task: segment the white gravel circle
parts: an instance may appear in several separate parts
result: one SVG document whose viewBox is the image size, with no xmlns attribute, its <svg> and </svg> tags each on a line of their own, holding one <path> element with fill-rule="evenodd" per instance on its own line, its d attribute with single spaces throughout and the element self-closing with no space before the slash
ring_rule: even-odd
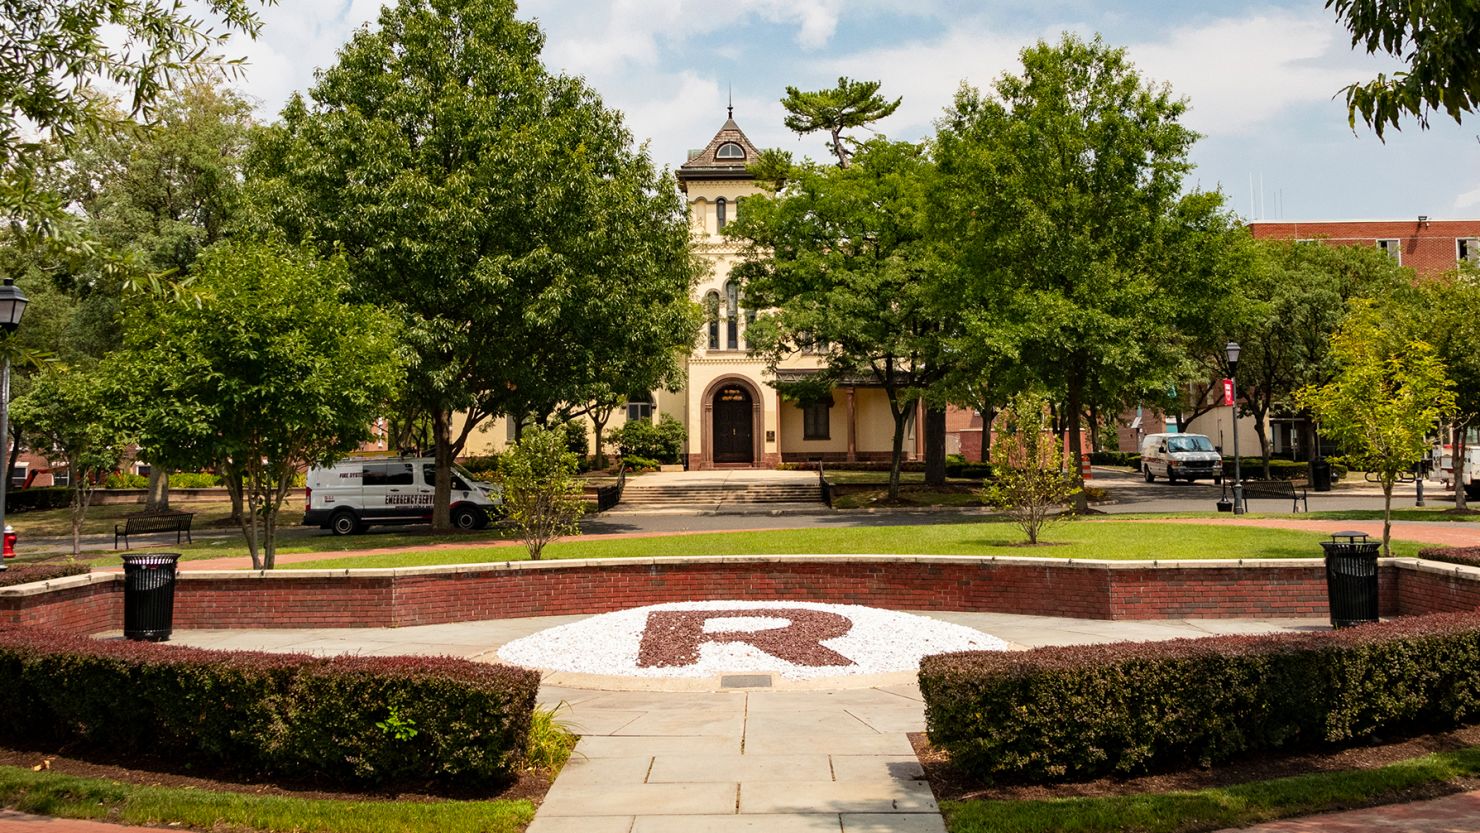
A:
<svg viewBox="0 0 1480 833">
<path fill-rule="evenodd" d="M 535 669 L 598 675 L 661 678 L 696 678 L 734 672 L 771 672 L 787 679 L 804 680 L 825 677 L 916 671 L 923 656 L 961 650 L 1006 650 L 1008 644 L 1000 638 L 966 627 L 915 615 L 863 606 L 783 601 L 704 601 L 660 604 L 596 615 L 579 622 L 553 627 L 507 643 L 496 652 L 503 661 Z M 698 662 L 674 667 L 641 667 L 637 660 L 650 611 L 739 611 L 735 616 L 717 617 L 707 622 L 704 631 L 753 631 L 784 626 L 787 621 L 774 617 L 745 616 L 744 609 L 812 609 L 842 615 L 853 622 L 847 634 L 818 642 L 850 660 L 853 664 L 817 667 L 794 664 L 743 642 L 700 643 Z"/>
</svg>

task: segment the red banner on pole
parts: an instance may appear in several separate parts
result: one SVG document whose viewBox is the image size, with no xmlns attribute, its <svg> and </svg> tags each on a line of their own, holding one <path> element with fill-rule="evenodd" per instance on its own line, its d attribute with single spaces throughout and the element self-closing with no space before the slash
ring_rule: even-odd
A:
<svg viewBox="0 0 1480 833">
<path fill-rule="evenodd" d="M 1223 394 L 1223 398 L 1222 405 L 1226 406 L 1230 406 L 1234 405 L 1234 383 L 1232 379 L 1226 378 L 1222 380 Z"/>
</svg>

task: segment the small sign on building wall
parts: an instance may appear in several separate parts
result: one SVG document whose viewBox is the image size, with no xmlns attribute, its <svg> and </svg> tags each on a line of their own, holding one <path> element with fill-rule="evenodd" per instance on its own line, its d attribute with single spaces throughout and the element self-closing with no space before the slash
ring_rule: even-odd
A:
<svg viewBox="0 0 1480 833">
<path fill-rule="evenodd" d="M 765 441 L 769 443 L 775 443 L 775 430 L 767 430 L 765 433 Z"/>
<path fill-rule="evenodd" d="M 1234 405 L 1234 383 L 1232 379 L 1226 378 L 1222 380 L 1223 396 L 1222 406 L 1230 406 Z"/>
</svg>

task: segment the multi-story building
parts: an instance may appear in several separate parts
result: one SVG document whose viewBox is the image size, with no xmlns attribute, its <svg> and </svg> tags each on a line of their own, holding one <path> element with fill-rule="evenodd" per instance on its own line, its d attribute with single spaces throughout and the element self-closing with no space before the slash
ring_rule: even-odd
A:
<svg viewBox="0 0 1480 833">
<path fill-rule="evenodd" d="M 1385 252 L 1400 264 L 1411 268 L 1419 275 L 1435 274 L 1454 269 L 1460 261 L 1480 262 L 1480 220 L 1433 220 L 1424 215 L 1412 220 L 1378 220 L 1258 221 L 1248 224 L 1254 238 L 1320 242 L 1332 245 L 1373 246 Z"/>
</svg>

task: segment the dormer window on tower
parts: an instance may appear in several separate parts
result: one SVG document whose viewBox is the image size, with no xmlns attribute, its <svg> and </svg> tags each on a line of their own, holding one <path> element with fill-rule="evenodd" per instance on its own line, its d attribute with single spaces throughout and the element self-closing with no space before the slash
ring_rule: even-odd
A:
<svg viewBox="0 0 1480 833">
<path fill-rule="evenodd" d="M 738 143 L 732 142 L 727 142 L 719 146 L 716 152 L 716 159 L 741 160 L 745 159 L 745 153 L 742 147 Z"/>
</svg>

